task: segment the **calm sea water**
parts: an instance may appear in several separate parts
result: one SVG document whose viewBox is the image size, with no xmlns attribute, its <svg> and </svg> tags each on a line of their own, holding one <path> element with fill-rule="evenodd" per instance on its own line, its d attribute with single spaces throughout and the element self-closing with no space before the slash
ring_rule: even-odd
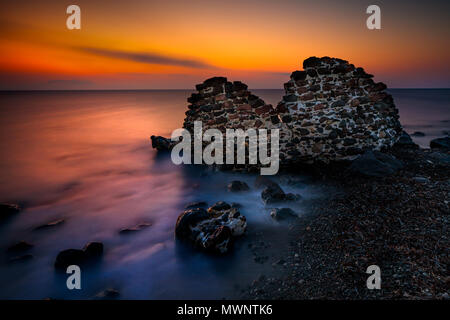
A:
<svg viewBox="0 0 450 320">
<path fill-rule="evenodd" d="M 255 176 L 212 172 L 195 167 L 174 166 L 166 156 L 157 155 L 150 147 L 149 136 L 153 134 L 167 136 L 182 124 L 189 91 L 99 91 L 95 92 L 28 92 L 0 93 L 0 146 L 2 154 L 0 161 L 0 201 L 18 202 L 26 208 L 19 215 L 0 226 L 0 298 L 26 298 L 30 299 L 55 298 L 90 298 L 103 289 L 114 288 L 120 291 L 120 297 L 126 299 L 156 299 L 160 298 L 183 299 L 237 297 L 241 289 L 261 275 L 269 275 L 277 271 L 271 266 L 287 249 L 288 240 L 286 226 L 275 223 L 269 216 L 270 208 L 264 207 L 260 199 L 260 191 L 253 190 L 245 194 L 231 194 L 226 192 L 227 182 L 237 179 L 244 180 L 251 185 Z M 248 235 L 236 243 L 232 253 L 223 257 L 208 256 L 176 243 L 173 233 L 176 219 L 187 202 L 203 200 L 211 204 L 217 201 L 237 202 L 243 205 L 241 212 L 247 217 L 249 225 Z M 426 137 L 414 139 L 425 148 L 431 138 L 444 135 L 444 131 L 450 130 L 450 90 L 391 90 L 407 132 L 422 131 Z M 82 291 L 70 291 L 66 289 L 64 276 L 56 274 L 53 267 L 54 260 L 59 251 L 70 248 L 82 248 L 88 241 L 102 241 L 106 247 L 102 263 L 95 269 L 82 270 Z M 308 202 L 326 195 L 326 191 L 305 179 L 289 185 L 282 176 L 278 179 L 285 191 L 299 193 L 305 200 L 293 208 L 300 213 L 308 211 Z M 25 240 L 35 245 L 30 251 L 34 258 L 26 262 L 10 263 L 6 248 L 19 240 Z M 282 90 L 254 90 L 267 102 L 275 105 L 282 95 Z M 121 228 L 132 227 L 141 222 L 149 222 L 152 226 L 129 236 L 118 235 Z M 255 261 L 255 253 L 248 245 L 257 243 L 267 247 L 266 251 L 258 254 L 269 258 L 264 264 Z M 63 224 L 36 232 L 35 227 L 58 219 L 65 219 Z"/>
</svg>

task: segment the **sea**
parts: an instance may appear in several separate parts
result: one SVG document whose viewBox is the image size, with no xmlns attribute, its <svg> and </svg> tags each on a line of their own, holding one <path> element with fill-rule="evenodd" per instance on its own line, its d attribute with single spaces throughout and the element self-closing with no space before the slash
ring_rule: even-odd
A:
<svg viewBox="0 0 450 320">
<path fill-rule="evenodd" d="M 198 166 L 178 166 L 171 163 L 169 155 L 158 154 L 151 148 L 150 135 L 170 136 L 173 130 L 182 126 L 188 98 L 192 90 L 142 90 L 138 91 L 48 91 L 0 92 L 0 202 L 19 203 L 24 210 L 0 225 L 0 299 L 97 299 L 106 288 L 119 291 L 118 299 L 237 299 L 253 281 L 281 273 L 280 259 L 289 247 L 289 226 L 275 221 L 270 216 L 271 207 L 262 203 L 259 190 L 253 187 L 255 175 L 216 171 Z M 206 254 L 176 240 L 174 234 L 175 221 L 187 204 L 194 201 L 204 201 L 211 205 L 218 201 L 239 203 L 248 223 L 247 235 L 236 241 L 231 252 L 223 256 Z M 427 148 L 431 139 L 448 135 L 450 130 L 450 89 L 391 89 L 404 128 L 421 147 Z M 104 243 L 104 254 L 98 265 L 81 269 L 81 290 L 69 290 L 66 285 L 68 275 L 56 272 L 53 265 L 58 252 L 69 248 L 80 249 L 93 240 Z M 313 203 L 328 196 L 332 192 L 307 176 L 294 179 L 282 176 L 275 178 L 285 191 L 300 194 L 303 200 L 292 206 L 299 215 L 308 213 Z M 34 245 L 28 252 L 33 257 L 25 261 L 15 260 L 6 248 L 19 241 L 26 241 Z M 284 90 L 260 90 L 251 91 L 273 105 L 281 99 Z M 233 180 L 244 180 L 252 187 L 248 193 L 229 193 L 226 185 Z M 142 223 L 151 224 L 145 229 L 126 235 L 119 233 L 121 229 L 133 227 Z"/>
</svg>

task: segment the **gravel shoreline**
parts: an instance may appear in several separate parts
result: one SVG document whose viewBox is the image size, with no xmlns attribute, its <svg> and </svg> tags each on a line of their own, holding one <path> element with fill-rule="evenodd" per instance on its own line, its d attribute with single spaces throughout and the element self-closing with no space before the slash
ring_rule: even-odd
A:
<svg viewBox="0 0 450 320">
<path fill-rule="evenodd" d="M 404 167 L 393 175 L 379 178 L 370 178 L 346 174 L 342 171 L 327 174 L 326 183 L 340 190 L 327 201 L 322 201 L 313 206 L 312 212 L 298 219 L 291 227 L 291 241 L 287 256 L 273 267 L 278 269 L 277 277 L 262 277 L 254 282 L 243 294 L 242 298 L 259 299 L 449 299 L 450 289 L 449 256 L 449 213 L 450 187 L 449 152 L 415 148 L 397 147 L 388 152 L 403 162 Z M 366 270 L 369 265 L 378 265 L 381 270 L 381 290 L 368 290 L 366 284 L 367 277 Z"/>
</svg>

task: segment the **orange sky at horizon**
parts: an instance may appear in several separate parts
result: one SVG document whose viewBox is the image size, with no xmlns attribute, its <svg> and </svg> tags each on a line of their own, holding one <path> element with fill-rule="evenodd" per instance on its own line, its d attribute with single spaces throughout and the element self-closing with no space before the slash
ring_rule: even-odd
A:
<svg viewBox="0 0 450 320">
<path fill-rule="evenodd" d="M 190 88 L 209 77 L 217 75 L 227 76 L 231 80 L 243 80 L 252 88 L 281 88 L 291 72 L 301 68 L 301 62 L 309 56 L 332 56 L 345 59 L 375 75 L 375 80 L 385 82 L 391 87 L 450 87 L 449 3 L 444 1 L 430 1 L 424 4 L 414 1 L 380 4 L 382 15 L 382 30 L 368 30 L 365 25 L 368 1 L 351 1 L 335 3 L 330 1 L 254 1 L 149 1 L 131 0 L 124 2 L 97 0 L 73 2 L 81 7 L 81 30 L 67 30 L 66 25 L 68 1 L 19 1 L 2 3 L 0 22 L 2 33 L 0 40 L 0 90 L 29 89 L 172 89 Z"/>
</svg>

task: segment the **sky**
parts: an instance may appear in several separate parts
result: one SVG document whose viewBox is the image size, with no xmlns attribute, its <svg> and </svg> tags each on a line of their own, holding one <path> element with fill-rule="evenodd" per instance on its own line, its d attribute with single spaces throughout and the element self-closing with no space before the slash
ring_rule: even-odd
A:
<svg viewBox="0 0 450 320">
<path fill-rule="evenodd" d="M 292 71 L 302 69 L 302 61 L 311 56 L 329 56 L 345 59 L 375 75 L 375 80 L 385 82 L 390 88 L 450 88 L 450 1 L 393 1 L 351 0 L 345 1 L 313 0 L 309 1 L 295 0 L 221 0 L 166 0 L 162 1 L 142 0 L 115 1 L 111 0 L 18 0 L 10 1 L 0 0 L 0 90 L 87 90 L 110 89 L 193 89 L 195 85 L 212 76 L 226 76 L 230 80 L 239 80 L 248 84 L 250 88 L 282 88 Z M 81 30 L 69 30 L 66 26 L 66 7 L 76 3 L 81 9 Z M 381 30 L 369 30 L 366 26 L 366 7 L 376 3 L 381 9 Z"/>
</svg>

